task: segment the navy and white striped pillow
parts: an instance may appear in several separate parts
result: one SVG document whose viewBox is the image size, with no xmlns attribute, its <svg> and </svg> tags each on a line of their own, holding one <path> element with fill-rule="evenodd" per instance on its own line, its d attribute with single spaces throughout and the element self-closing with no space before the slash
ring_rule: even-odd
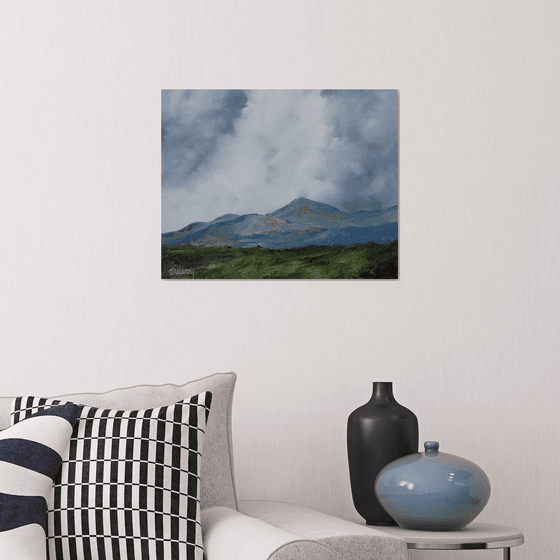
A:
<svg viewBox="0 0 560 560">
<path fill-rule="evenodd" d="M 53 481 L 61 468 L 62 456 L 66 453 L 75 422 L 81 410 L 80 406 L 71 404 L 39 412 L 18 424 L 0 432 L 0 559 L 43 560 L 47 557 L 46 535 L 47 531 L 47 502 L 53 498 Z"/>
<path fill-rule="evenodd" d="M 203 560 L 203 551 L 200 518 L 200 488 L 199 477 L 204 436 L 212 396 L 209 391 L 168 406 L 140 411 L 120 411 L 83 406 L 75 427 L 59 476 L 55 482 L 53 497 L 48 506 L 48 549 L 51 560 L 124 560 L 130 558 L 157 560 Z M 37 410 L 62 404 L 59 400 L 29 397 L 14 400 L 12 418 L 14 423 Z"/>
</svg>

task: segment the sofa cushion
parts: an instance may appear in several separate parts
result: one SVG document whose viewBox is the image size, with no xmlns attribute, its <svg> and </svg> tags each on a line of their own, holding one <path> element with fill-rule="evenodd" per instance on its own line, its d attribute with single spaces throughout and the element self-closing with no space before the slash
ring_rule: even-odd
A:
<svg viewBox="0 0 560 560">
<path fill-rule="evenodd" d="M 140 385 L 132 387 L 116 389 L 105 393 L 84 393 L 51 397 L 62 400 L 69 400 L 91 406 L 123 410 L 136 410 L 164 406 L 186 399 L 205 391 L 212 391 L 212 413 L 208 420 L 205 442 L 205 457 L 202 465 L 201 482 L 201 509 L 220 505 L 236 509 L 237 505 L 234 481 L 233 460 L 231 433 L 231 415 L 233 394 L 236 381 L 236 373 L 218 373 L 177 386 L 173 384 L 155 385 Z M 2 397 L 0 401 L 0 430 L 10 425 L 10 409 L 14 397 Z"/>
<path fill-rule="evenodd" d="M 144 410 L 125 411 L 83 406 L 74 428 L 67 454 L 63 458 L 60 474 L 55 481 L 53 497 L 48 503 L 48 539 L 50 557 L 59 560 L 123 560 L 127 558 L 141 558 L 189 560 L 202 560 L 203 554 L 198 483 L 206 425 L 212 396 L 209 391 L 171 405 Z M 28 397 L 14 400 L 14 423 L 36 410 L 63 404 L 58 400 Z"/>
<path fill-rule="evenodd" d="M 205 510 L 202 514 L 203 535 L 207 557 L 214 560 L 339 560 L 339 556 L 332 547 L 305 537 L 300 534 L 272 525 L 262 520 L 245 515 L 237 511 L 223 507 L 216 507 Z"/>
<path fill-rule="evenodd" d="M 286 503 L 269 501 L 250 500 L 239 502 L 239 510 L 247 515 L 264 521 L 279 528 L 299 534 L 303 537 L 328 546 L 337 552 L 341 560 L 385 560 L 389 558 L 393 560 L 404 560 L 408 559 L 407 545 L 405 540 L 385 533 L 372 527 L 367 526 L 340 519 L 320 512 Z"/>
<path fill-rule="evenodd" d="M 5 559 L 46 560 L 47 502 L 51 499 L 53 491 L 53 481 L 60 468 L 63 456 L 66 452 L 72 432 L 74 423 L 80 412 L 80 406 L 68 405 L 39 413 L 15 426 L 0 432 L 0 558 Z"/>
</svg>

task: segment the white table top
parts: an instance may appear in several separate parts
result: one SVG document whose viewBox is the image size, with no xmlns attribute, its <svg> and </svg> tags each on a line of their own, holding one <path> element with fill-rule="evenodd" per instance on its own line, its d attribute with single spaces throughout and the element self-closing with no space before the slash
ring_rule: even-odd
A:
<svg viewBox="0 0 560 560">
<path fill-rule="evenodd" d="M 397 526 L 370 526 L 373 528 L 394 536 L 400 537 L 407 541 L 408 548 L 429 549 L 456 549 L 479 548 L 501 548 L 517 546 L 523 544 L 524 538 L 522 532 L 517 528 L 494 524 L 473 522 L 459 531 L 424 531 L 403 529 Z"/>
</svg>

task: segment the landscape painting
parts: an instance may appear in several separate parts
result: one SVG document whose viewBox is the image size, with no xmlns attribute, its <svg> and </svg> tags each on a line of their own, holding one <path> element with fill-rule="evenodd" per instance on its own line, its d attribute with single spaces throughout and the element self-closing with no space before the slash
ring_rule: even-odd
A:
<svg viewBox="0 0 560 560">
<path fill-rule="evenodd" d="M 187 280 L 218 279 L 316 279 L 398 279 L 398 90 L 162 90 L 161 118 L 162 204 L 161 256 L 162 278 Z"/>
</svg>

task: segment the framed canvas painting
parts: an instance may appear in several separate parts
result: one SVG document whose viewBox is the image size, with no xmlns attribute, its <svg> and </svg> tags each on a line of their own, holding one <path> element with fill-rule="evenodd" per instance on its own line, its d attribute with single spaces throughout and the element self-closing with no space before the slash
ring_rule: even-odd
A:
<svg viewBox="0 0 560 560">
<path fill-rule="evenodd" d="M 163 279 L 398 279 L 398 90 L 162 90 L 161 117 L 162 205 L 161 262 Z"/>
</svg>

